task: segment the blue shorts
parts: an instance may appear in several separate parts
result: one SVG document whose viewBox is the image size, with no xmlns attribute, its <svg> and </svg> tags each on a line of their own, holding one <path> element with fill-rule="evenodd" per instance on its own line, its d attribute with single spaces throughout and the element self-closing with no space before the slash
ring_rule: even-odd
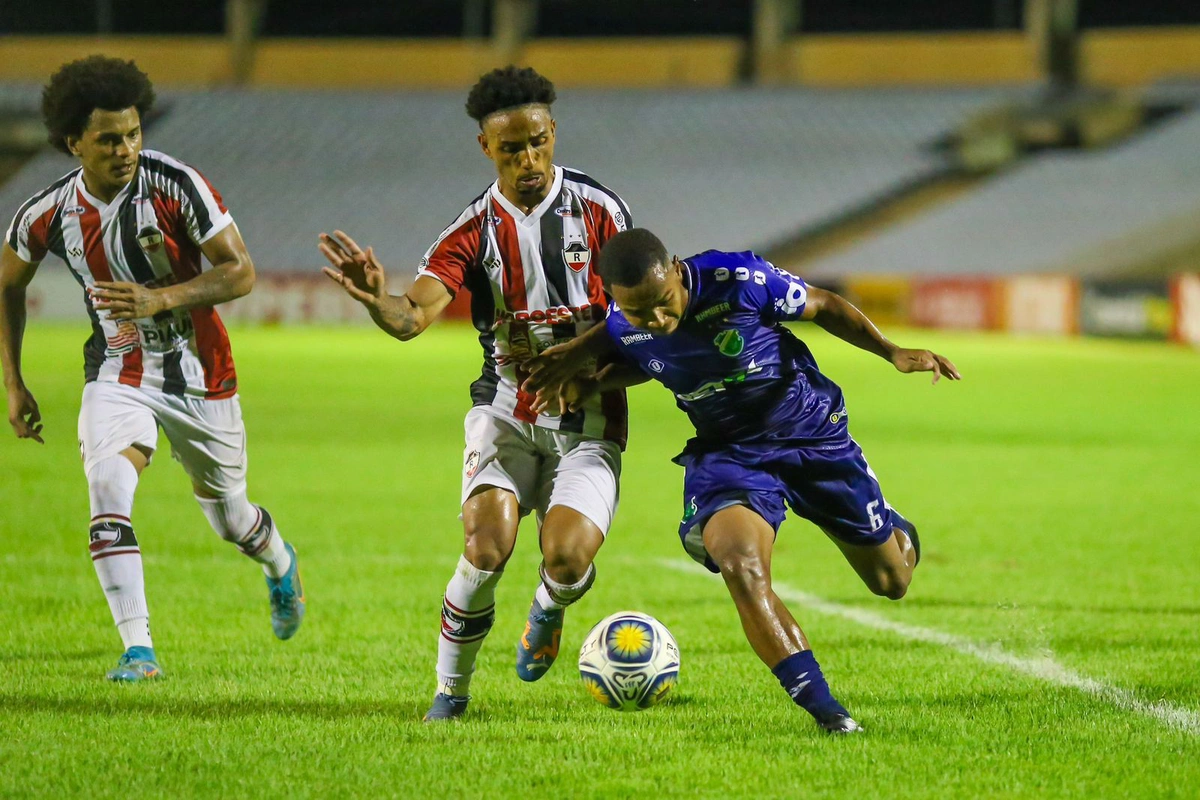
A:
<svg viewBox="0 0 1200 800">
<path fill-rule="evenodd" d="M 870 546 L 884 544 L 893 534 L 893 526 L 902 524 L 903 519 L 885 502 L 879 485 L 858 444 L 848 437 L 843 442 L 812 449 L 771 443 L 735 444 L 713 452 L 684 453 L 675 460 L 685 467 L 684 490 L 684 516 L 678 533 L 688 554 L 714 572 L 719 571 L 703 546 L 702 531 L 709 518 L 718 511 L 734 505 L 745 505 L 763 517 L 777 532 L 785 517 L 785 505 L 839 540 L 854 545 Z"/>
</svg>

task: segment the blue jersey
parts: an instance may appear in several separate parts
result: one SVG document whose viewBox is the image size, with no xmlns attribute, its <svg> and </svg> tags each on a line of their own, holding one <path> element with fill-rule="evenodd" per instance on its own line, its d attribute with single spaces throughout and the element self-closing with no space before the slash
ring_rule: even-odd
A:
<svg viewBox="0 0 1200 800">
<path fill-rule="evenodd" d="M 780 323 L 801 318 L 807 299 L 807 287 L 801 279 L 779 269 L 750 251 L 731 253 L 710 250 L 684 260 L 684 281 L 690 297 L 677 329 L 667 337 L 632 327 L 615 304 L 610 305 L 606 329 L 621 354 L 674 392 L 680 408 L 688 414 L 698 434 L 687 449 L 698 453 L 736 443 L 776 442 L 811 447 L 843 442 L 848 438 L 844 400 L 840 388 L 820 372 L 808 347 Z"/>
</svg>

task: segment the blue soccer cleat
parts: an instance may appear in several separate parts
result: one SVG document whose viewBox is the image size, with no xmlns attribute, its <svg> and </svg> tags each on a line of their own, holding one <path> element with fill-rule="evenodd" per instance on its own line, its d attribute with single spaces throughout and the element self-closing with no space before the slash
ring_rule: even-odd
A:
<svg viewBox="0 0 1200 800">
<path fill-rule="evenodd" d="M 163 673 L 157 662 L 153 648 L 140 646 L 132 646 L 120 658 L 117 666 L 106 674 L 108 680 L 116 682 L 131 683 L 146 681 L 162 677 Z"/>
<path fill-rule="evenodd" d="M 448 695 L 440 692 L 436 695 L 430 708 L 423 717 L 424 722 L 460 719 L 466 710 L 469 700 L 469 696 Z"/>
<path fill-rule="evenodd" d="M 290 543 L 285 543 L 285 547 L 292 558 L 291 565 L 285 575 L 279 578 L 266 578 L 270 599 L 272 628 L 277 638 L 284 640 L 291 638 L 301 626 L 305 612 L 305 597 L 298 569 L 298 560 L 294 549 Z"/>
<path fill-rule="evenodd" d="M 517 645 L 516 668 L 519 679 L 529 682 L 538 680 L 547 672 L 554 662 L 558 654 L 564 619 L 564 609 L 543 609 L 535 598 L 531 606 L 525 629 Z"/>
</svg>

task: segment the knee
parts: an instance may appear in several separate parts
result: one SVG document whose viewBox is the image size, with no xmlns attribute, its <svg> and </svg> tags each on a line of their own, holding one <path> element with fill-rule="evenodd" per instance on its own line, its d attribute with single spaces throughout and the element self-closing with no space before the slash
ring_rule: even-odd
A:
<svg viewBox="0 0 1200 800">
<path fill-rule="evenodd" d="M 875 594 L 893 600 L 899 600 L 905 596 L 912 576 L 888 571 L 876 573 L 868 583 L 869 589 Z"/>
<path fill-rule="evenodd" d="M 756 553 L 739 549 L 710 554 L 731 592 L 743 595 L 751 595 L 764 594 L 770 590 L 770 582 L 769 573 L 760 556 Z"/>
<path fill-rule="evenodd" d="M 496 571 L 502 568 L 511 554 L 511 545 L 503 529 L 498 526 L 485 523 L 466 527 L 464 542 L 464 554 L 468 561 L 479 570 L 490 572 Z"/>
<path fill-rule="evenodd" d="M 592 561 L 590 554 L 583 552 L 580 548 L 568 546 L 564 543 L 548 540 L 543 543 L 543 564 L 546 574 L 554 581 L 561 584 L 575 584 L 584 579 Z"/>
</svg>

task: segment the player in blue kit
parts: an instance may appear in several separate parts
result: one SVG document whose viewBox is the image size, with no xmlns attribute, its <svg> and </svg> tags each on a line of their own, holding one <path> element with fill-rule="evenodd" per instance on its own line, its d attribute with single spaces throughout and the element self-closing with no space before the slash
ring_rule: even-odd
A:
<svg viewBox="0 0 1200 800">
<path fill-rule="evenodd" d="M 543 353 L 529 365 L 533 374 L 525 388 L 539 392 L 538 405 L 568 410 L 599 392 L 655 379 L 671 390 L 697 431 L 675 462 L 684 466 L 684 514 L 679 534 L 687 553 L 724 578 L 752 647 L 796 703 L 809 712 L 824 730 L 846 734 L 861 728 L 830 691 L 801 628 L 771 587 L 770 563 L 774 540 L 787 506 L 824 530 L 873 593 L 897 600 L 904 595 L 921 552 L 916 528 L 885 501 L 875 476 L 848 430 L 846 406 L 840 388 L 820 371 L 808 347 L 780 323 L 808 319 L 851 344 L 887 359 L 902 373 L 926 371 L 954 380 L 961 377 L 951 361 L 927 350 L 902 349 L 887 340 L 863 314 L 838 295 L 810 286 L 752 253 L 705 252 L 684 260 L 671 259 L 660 240 L 644 228 L 614 235 L 599 256 L 599 270 L 612 299 L 605 327 Z M 584 365 L 608 353 L 612 361 L 594 374 L 577 374 Z"/>
</svg>

